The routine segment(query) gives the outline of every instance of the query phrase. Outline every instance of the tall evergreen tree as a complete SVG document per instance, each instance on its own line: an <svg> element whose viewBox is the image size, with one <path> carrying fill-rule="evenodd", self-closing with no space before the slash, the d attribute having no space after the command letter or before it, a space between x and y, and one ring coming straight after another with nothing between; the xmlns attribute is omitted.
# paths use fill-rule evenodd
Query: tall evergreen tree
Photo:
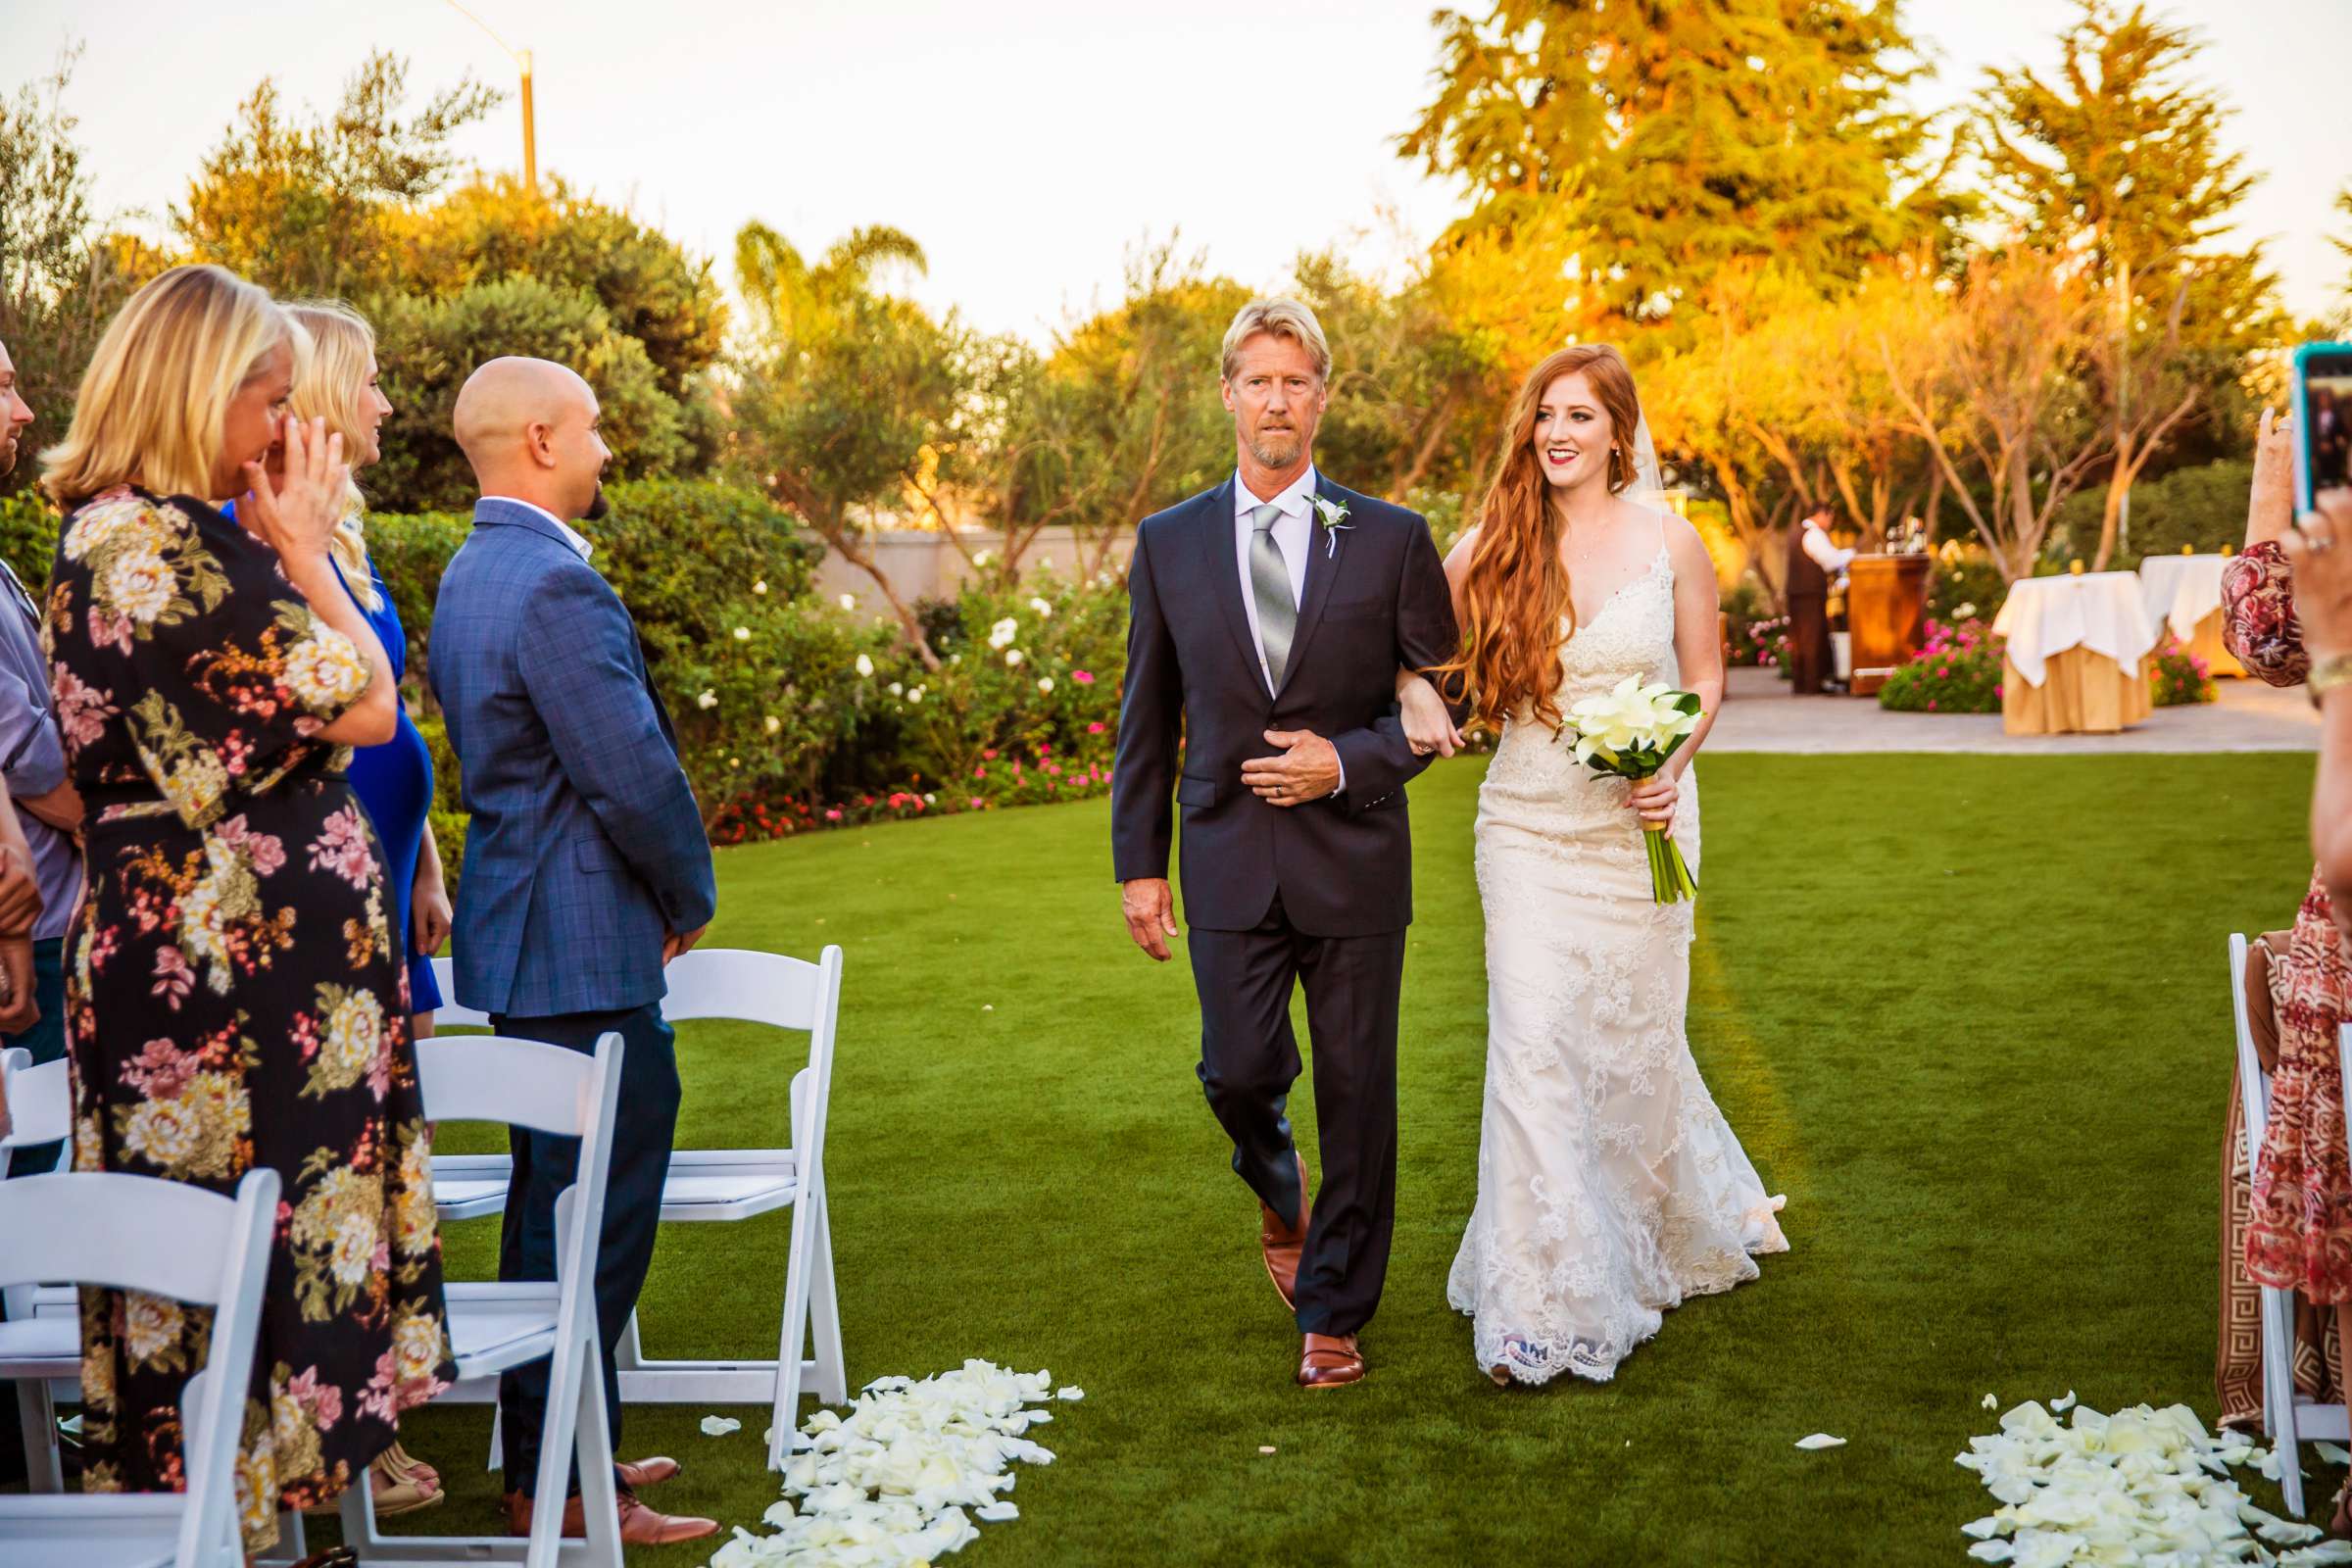
<svg viewBox="0 0 2352 1568"><path fill-rule="evenodd" d="M1726 265L1769 259L1826 290L1856 279L1875 259L1947 236L1953 213L1926 168L1934 127L1902 105L1898 91L1921 71L1893 0L1498 0L1483 18L1443 10L1439 92L1398 144L1403 155L1467 184L1476 205L1464 228L1522 224L1566 203L1580 237L1565 260L1569 286L1600 329L1672 319L1678 301L1700 292Z"/></svg>
<svg viewBox="0 0 2352 1568"><path fill-rule="evenodd" d="M2103 568L2117 545L2130 485L2199 417L2224 412L2250 354L2276 333L2280 321L2259 247L2225 244L2238 206L2257 179L2222 141L2230 111L2218 94L2186 74L2198 46L2194 32L2111 0L2079 0L2079 15L2061 37L2058 69L2050 76L2023 68L1987 71L1989 96L1979 127L1995 199L2026 243L2080 258L2090 285L2091 315L2083 339L2089 379L2104 416L2111 452L2097 564Z"/></svg>

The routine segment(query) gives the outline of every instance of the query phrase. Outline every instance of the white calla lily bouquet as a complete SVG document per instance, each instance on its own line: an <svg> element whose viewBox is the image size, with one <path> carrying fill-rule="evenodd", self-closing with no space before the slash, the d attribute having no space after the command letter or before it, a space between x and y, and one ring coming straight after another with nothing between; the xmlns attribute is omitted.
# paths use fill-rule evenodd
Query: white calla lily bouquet
<svg viewBox="0 0 2352 1568"><path fill-rule="evenodd" d="M1643 685L1638 676L1629 676L1606 694L1584 699L1571 706L1561 735L1575 734L1575 758L1597 771L1639 783L1655 776L1697 727L1703 715L1699 696L1659 683ZM1696 882L1665 823L1642 822L1656 903L1663 905L1696 897Z"/></svg>

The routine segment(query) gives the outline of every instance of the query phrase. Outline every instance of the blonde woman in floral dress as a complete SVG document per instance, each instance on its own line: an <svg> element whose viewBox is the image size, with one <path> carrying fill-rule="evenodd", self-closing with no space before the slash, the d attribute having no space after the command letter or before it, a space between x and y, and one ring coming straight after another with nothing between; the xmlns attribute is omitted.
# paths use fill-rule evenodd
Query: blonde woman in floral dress
<svg viewBox="0 0 2352 1568"><path fill-rule="evenodd" d="M238 1469L238 1506L249 1551L274 1543L277 1511L330 1502L395 1441L398 1416L443 1388L451 1372L425 1123L407 1028L405 973L374 836L342 775L349 750L393 734L396 697L384 650L335 576L327 551L345 481L338 443L284 416L303 340L268 294L215 267L178 267L142 288L109 328L82 382L72 430L45 458L44 486L67 514L50 586L45 627L69 766L85 803L87 894L67 942L77 1170L132 1172L229 1192L248 1168L274 1168L284 1195ZM173 1491L183 1484L176 1407L186 1374L204 1355L204 1315L138 1293L83 1292L86 1485L92 1491ZM284 478L272 484L261 465L282 443ZM243 526L215 509L235 497Z"/></svg>

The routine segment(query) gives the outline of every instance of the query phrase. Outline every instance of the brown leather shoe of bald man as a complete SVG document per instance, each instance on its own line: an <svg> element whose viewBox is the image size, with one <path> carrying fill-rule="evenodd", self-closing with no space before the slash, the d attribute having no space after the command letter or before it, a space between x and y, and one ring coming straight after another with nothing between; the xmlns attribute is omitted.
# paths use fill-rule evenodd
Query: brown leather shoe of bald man
<svg viewBox="0 0 2352 1568"><path fill-rule="evenodd" d="M1367 1372L1356 1336L1330 1336L1308 1332L1303 1338L1302 1357L1297 1380L1301 1387L1311 1389L1343 1387L1362 1381Z"/></svg>
<svg viewBox="0 0 2352 1568"><path fill-rule="evenodd" d="M1295 1222L1282 1217L1261 1200L1261 1253L1267 1273L1287 1309L1295 1311L1296 1283L1311 1216L1311 1206L1308 1200L1309 1184L1303 1159L1296 1153L1299 1186L1299 1210Z"/></svg>
<svg viewBox="0 0 2352 1568"><path fill-rule="evenodd" d="M691 1516L668 1516L649 1508L629 1492L621 1492L617 1500L619 1541L629 1545L662 1545L691 1541L715 1534L719 1528L715 1520ZM535 1511L533 1499L516 1491L505 1496L511 1536L523 1537L530 1533ZM585 1536L583 1500L575 1495L565 1501L561 1534L575 1538Z"/></svg>
<svg viewBox="0 0 2352 1568"><path fill-rule="evenodd" d="M665 1482L680 1473L682 1467L676 1459L668 1456L654 1456L631 1462L616 1462L614 1468L617 1482L623 1490L633 1491Z"/></svg>

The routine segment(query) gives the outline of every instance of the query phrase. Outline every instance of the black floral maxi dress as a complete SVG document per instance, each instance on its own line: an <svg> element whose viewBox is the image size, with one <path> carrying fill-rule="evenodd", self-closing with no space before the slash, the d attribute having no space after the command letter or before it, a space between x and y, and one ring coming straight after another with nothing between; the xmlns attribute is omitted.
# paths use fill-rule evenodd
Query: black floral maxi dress
<svg viewBox="0 0 2352 1568"><path fill-rule="evenodd" d="M427 1137L411 1041L403 950L389 931L387 886L371 826L340 774L349 752L315 737L367 688L370 671L351 642L314 615L270 548L205 503L120 487L86 502L66 521L51 581L46 623L57 709L72 775L85 798L88 891L69 938L68 1032L73 1072L76 1170L141 1173L229 1193L248 1168L273 1167L283 1186L236 1481L247 1548L273 1543L276 1512L331 1500L393 1440L399 1414L432 1396L452 1376ZM138 1294L89 1289L81 1293L87 1489L159 1492L184 1487L176 1407L184 1378L203 1361L210 1314Z"/></svg>

